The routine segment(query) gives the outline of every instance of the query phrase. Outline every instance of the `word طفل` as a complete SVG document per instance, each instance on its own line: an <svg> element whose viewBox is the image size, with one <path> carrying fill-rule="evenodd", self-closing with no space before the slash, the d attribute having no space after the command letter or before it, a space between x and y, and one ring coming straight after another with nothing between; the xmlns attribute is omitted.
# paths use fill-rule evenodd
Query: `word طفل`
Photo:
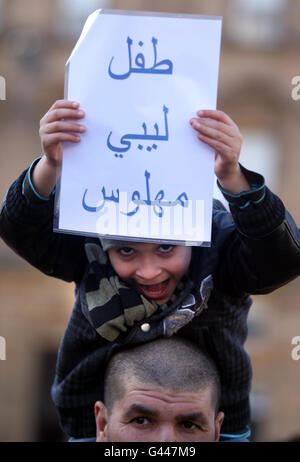
<svg viewBox="0 0 300 462"><path fill-rule="evenodd" d="M173 70L173 64L171 60L167 59L161 61L157 63L157 52L156 48L158 41L154 36L152 40L154 55L154 63L152 67L148 68L145 67L145 58L142 53L138 53L135 59L135 63L136 67L132 67L132 57L131 48L133 41L129 36L127 39L128 51L129 69L127 73L121 74L115 74L111 69L112 62L115 58L113 56L109 64L108 72L111 78L121 80L127 79L132 73L155 74L172 74ZM141 40L138 46L142 47L144 44Z"/></svg>

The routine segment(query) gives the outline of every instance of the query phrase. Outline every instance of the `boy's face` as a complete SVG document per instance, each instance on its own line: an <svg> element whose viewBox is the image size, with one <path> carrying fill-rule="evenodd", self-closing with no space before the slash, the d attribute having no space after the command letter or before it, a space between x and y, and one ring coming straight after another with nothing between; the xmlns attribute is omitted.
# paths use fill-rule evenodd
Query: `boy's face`
<svg viewBox="0 0 300 462"><path fill-rule="evenodd" d="M143 295L159 304L164 304L170 299L177 285L187 270L190 264L192 251L191 247L187 247L179 245L144 243L135 243L129 246L119 247L109 249L108 252L111 263L118 276L130 285L139 290Z"/></svg>

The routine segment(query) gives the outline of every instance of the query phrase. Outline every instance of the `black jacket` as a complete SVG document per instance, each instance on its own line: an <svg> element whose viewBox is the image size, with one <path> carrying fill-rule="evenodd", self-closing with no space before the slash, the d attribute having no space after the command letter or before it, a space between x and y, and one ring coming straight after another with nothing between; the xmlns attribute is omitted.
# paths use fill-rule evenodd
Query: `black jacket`
<svg viewBox="0 0 300 462"><path fill-rule="evenodd" d="M249 396L251 384L251 363L243 347L247 334L247 317L251 302L249 295L267 293L286 283L300 274L300 232L279 199L265 187L261 176L243 169L250 184L255 184L255 188L245 195L233 196L224 194L230 204L231 214L226 211L219 201L214 202L211 248L193 247L189 276L192 282L191 292L198 297L204 281L210 280L214 284L202 296L205 309L202 313L180 329L177 333L202 345L213 358L220 373L222 392L220 409L226 414L221 432L230 433L244 429L250 422ZM7 244L43 273L76 283L76 299L74 308L59 350L56 374L52 395L59 412L61 424L66 433L75 437L95 436L93 406L95 401L103 398L100 388L107 362L114 351L125 344L149 341L166 334L166 317L154 315L146 320L152 326L147 333L140 328L144 320L135 323L118 342L109 342L100 337L89 321L86 311L86 295L83 289L87 262L85 250L86 238L82 236L57 233L52 231L53 199L44 201L33 195L25 171L9 190L3 203L0 218L0 234ZM89 238L95 245L99 245L99 240Z"/></svg>

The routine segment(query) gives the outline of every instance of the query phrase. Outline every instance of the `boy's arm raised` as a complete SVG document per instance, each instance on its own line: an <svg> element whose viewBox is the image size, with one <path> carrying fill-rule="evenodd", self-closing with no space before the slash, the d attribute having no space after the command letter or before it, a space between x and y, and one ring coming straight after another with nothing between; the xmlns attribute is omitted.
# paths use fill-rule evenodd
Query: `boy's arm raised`
<svg viewBox="0 0 300 462"><path fill-rule="evenodd" d="M78 133L82 133L86 131L86 127L77 121L85 116L84 111L80 110L78 102L63 100L57 100L41 120L39 134L40 134L42 149L44 155L35 167L32 177L32 181L35 188L40 195L44 197L48 197L55 186L62 164L62 142L66 141L78 143L81 139Z"/></svg>
<svg viewBox="0 0 300 462"><path fill-rule="evenodd" d="M71 141L76 142L80 141L80 137L68 132L83 132L85 128L71 121L65 121L64 118L73 119L84 117L84 113L78 111L79 104L74 102L62 100L56 102L50 109L41 121L40 134L44 156L39 160L34 162L29 170L22 173L9 189L2 206L0 218L0 234L4 241L31 264L47 274L69 281L78 280L84 265L84 251L83 246L84 237L68 235L53 232L53 220L54 200L51 194L56 182L57 174L61 166L62 158L62 141Z"/></svg>
<svg viewBox="0 0 300 462"><path fill-rule="evenodd" d="M220 254L220 264L218 274L218 279L224 289L230 292L245 292L251 294L261 294L268 293L287 283L300 275L300 231L292 218L285 208L281 200L264 185L260 191L254 191L247 197L232 198L226 197L230 204L231 215L226 211L219 211L215 213L216 242L221 243L219 248ZM248 176L258 175L248 171ZM262 194L258 200L258 194Z"/></svg>
<svg viewBox="0 0 300 462"><path fill-rule="evenodd" d="M211 146L215 151L215 159L214 170L219 183L222 188L232 194L237 194L243 191L250 190L250 186L241 169L239 163L239 159L242 143L242 137L238 127L230 117L222 111L216 110L202 110L197 112L198 118L192 118L190 122L193 128L198 132L197 136L199 140Z"/></svg>
<svg viewBox="0 0 300 462"><path fill-rule="evenodd" d="M10 187L3 202L0 214L0 235L7 244L12 249L32 265L46 274L55 277L68 281L79 281L84 265L84 236L76 236L53 232L53 222L54 200L53 196L46 200L31 197L30 200L22 192L28 171L27 169L20 176Z"/></svg>
<svg viewBox="0 0 300 462"><path fill-rule="evenodd" d="M263 177L242 167L238 162L241 148L242 140L238 127L223 111L204 110L198 112L199 118L193 118L190 123L198 133L198 138L215 149L215 173L218 179L218 184L229 204L232 216L230 226L230 218L227 212L218 211L214 217L217 242L221 243L220 267L218 277L223 287L236 291L242 291L254 294L267 293L286 283L290 280L300 275L300 232L292 218L286 210L281 200L265 186Z"/></svg>

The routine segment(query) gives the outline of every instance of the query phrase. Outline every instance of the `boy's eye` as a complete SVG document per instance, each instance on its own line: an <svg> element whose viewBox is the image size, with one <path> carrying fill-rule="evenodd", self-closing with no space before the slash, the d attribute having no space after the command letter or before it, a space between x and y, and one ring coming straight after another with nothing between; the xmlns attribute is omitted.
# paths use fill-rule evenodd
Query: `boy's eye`
<svg viewBox="0 0 300 462"><path fill-rule="evenodd" d="M174 245L166 244L161 244L159 248L160 252L164 253L168 253L172 251L175 246Z"/></svg>
<svg viewBox="0 0 300 462"><path fill-rule="evenodd" d="M118 253L123 256L129 256L133 254L134 250L132 248L128 247L118 248Z"/></svg>

